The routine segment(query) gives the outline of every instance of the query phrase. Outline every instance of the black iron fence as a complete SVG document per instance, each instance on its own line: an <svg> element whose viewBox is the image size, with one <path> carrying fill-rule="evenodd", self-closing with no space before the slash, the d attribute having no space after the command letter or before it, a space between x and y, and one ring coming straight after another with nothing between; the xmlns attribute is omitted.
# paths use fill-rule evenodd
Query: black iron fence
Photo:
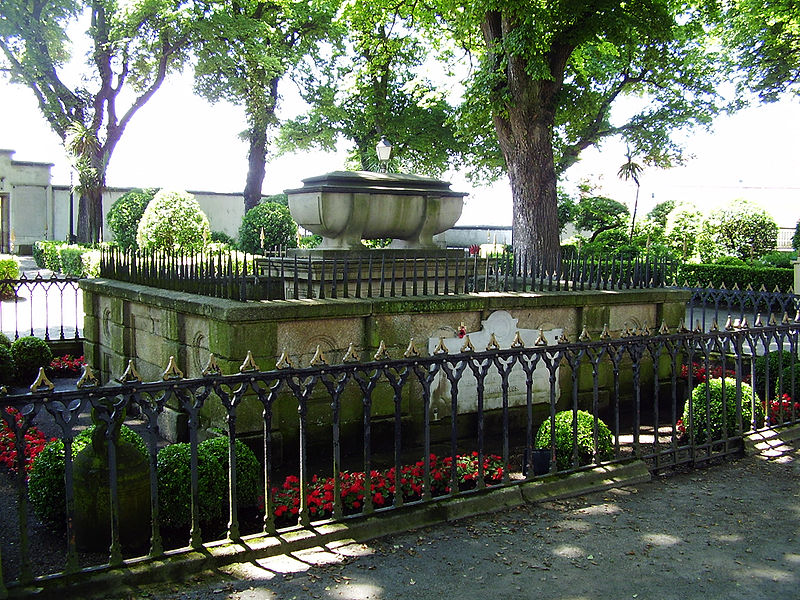
<svg viewBox="0 0 800 600"><path fill-rule="evenodd" d="M0 329L12 340L24 336L35 336L47 340L77 340L82 337L83 321L83 308L82 293L78 285L79 278L53 275L48 277L36 276L28 277L23 274L19 279L0 279Z"/></svg>
<svg viewBox="0 0 800 600"><path fill-rule="evenodd" d="M1 455L16 472L3 473L2 549L1 598L10 588L39 583L54 572L59 579L105 559L112 566L122 566L128 558L157 559L169 548L197 549L213 539L239 539L248 534L271 536L284 526L305 526L320 519L343 520L458 495L481 494L487 489L524 484L556 472L565 473L633 458L644 460L655 470L702 462L741 451L743 433L800 421L798 347L799 321L770 324L759 323L708 332L626 331L625 337L567 340L524 347L517 339L511 348L473 348L467 336L459 353L447 353L443 344L430 356L420 356L412 343L402 357L388 357L384 347L363 351L363 362L351 348L335 366L316 356L309 367L297 368L283 355L275 371L260 371L248 356L238 374L222 375L211 356L203 378L185 380L172 362L159 382L142 383L130 367L117 385L101 386L87 373L75 390L55 392L41 379L31 393L1 398L5 445ZM35 519L25 466L37 427L62 440L56 491L48 500L63 507L54 534ZM85 452L93 446L108 474L98 482L108 511L90 524L93 530L107 522L106 559L81 550L86 504L78 499L85 481ZM148 525L135 521L136 531L145 533L145 547L127 546L129 478L118 463L131 460L130 444L117 441L121 422L139 432L144 440L140 462ZM225 417L216 425L222 433L225 490L210 498L210 467L201 454L203 411L212 402ZM182 449L187 477L177 486L168 477L180 470L164 456L160 420L169 409L186 416L188 445ZM262 432L249 440L257 446L258 476L246 484L237 443L240 410L247 401L260 407ZM176 525L164 503L184 493L186 523ZM63 555L54 563L51 552L38 552L44 543L50 549L55 538L63 540ZM77 443L93 412L95 443ZM240 490L255 485L256 506L245 506ZM775 348L780 351L762 363L751 359ZM216 517L207 502L218 502ZM702 385L717 374L716 385Z"/></svg>
<svg viewBox="0 0 800 600"><path fill-rule="evenodd" d="M800 308L800 295L773 291L746 289L717 289L697 287L682 287L681 289L692 291L692 295L687 305L686 326L701 331L708 331L714 328L729 328L738 326L780 320L794 316Z"/></svg>
<svg viewBox="0 0 800 600"><path fill-rule="evenodd" d="M536 257L526 253L506 253L483 257L459 251L448 251L440 254L377 250L367 254L359 253L330 257L314 254L288 256L281 251L265 257L238 253L182 255L159 252L123 252L116 248L103 249L100 270L101 277L181 291L244 301L248 300L353 297L362 298L453 294L492 291L503 292L601 290L664 287L674 280L678 264L665 257L610 258L606 259L567 253L556 269L549 269Z"/></svg>

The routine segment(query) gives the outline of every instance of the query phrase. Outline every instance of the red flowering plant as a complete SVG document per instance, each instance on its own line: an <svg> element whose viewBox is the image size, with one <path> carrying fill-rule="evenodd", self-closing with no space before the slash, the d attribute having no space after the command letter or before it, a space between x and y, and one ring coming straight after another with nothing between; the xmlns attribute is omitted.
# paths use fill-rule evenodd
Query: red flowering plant
<svg viewBox="0 0 800 600"><path fill-rule="evenodd" d="M4 419L0 419L0 463L6 467L13 473L18 473L18 465L14 431L8 425ZM46 437L36 426L30 426L24 436L25 473L30 472L34 458L42 451L46 444L55 439ZM17 428L21 427L23 418L21 414L14 408L8 407L4 410L15 419Z"/></svg>
<svg viewBox="0 0 800 600"><path fill-rule="evenodd" d="M783 394L780 399L774 399L769 402L768 410L765 409L768 415L769 424L774 425L781 424L792 420L793 416L796 418L800 416L800 402L793 402L791 397L787 394Z"/></svg>
<svg viewBox="0 0 800 600"><path fill-rule="evenodd" d="M288 475L281 486L272 488L272 500L273 514L277 522L287 524L294 522L298 514L300 505L300 482L296 475ZM321 478L313 474L307 486L306 503L311 520L330 518L333 513L335 483L333 477ZM340 499L345 514L354 514L363 510L365 501L366 473L345 471L339 474ZM392 505L398 488L397 474L394 467L383 471L372 469L370 473L372 507L380 508ZM424 459L410 465L405 465L400 468L399 487L404 501L420 500L423 493L424 471ZM449 482L452 457L446 457L440 460L434 453L430 455L431 492L434 496L449 493L450 489ZM467 486L478 479L477 454L456 456L459 483ZM501 457L492 455L484 458L484 475L486 483L495 484L502 480L503 464Z"/></svg>
<svg viewBox="0 0 800 600"><path fill-rule="evenodd" d="M718 379L723 378L723 369L719 365L712 367L708 373L705 367L700 363L692 362L692 380L694 384L704 383L708 379ZM688 379L688 365L681 365L681 372L680 377L683 379ZM736 378L735 370L726 368L724 378ZM742 375L742 382L750 384L750 375Z"/></svg>
<svg viewBox="0 0 800 600"><path fill-rule="evenodd" d="M50 364L50 370L53 377L76 377L81 375L83 367L86 363L84 356L76 357L67 354L67 355L54 358Z"/></svg>

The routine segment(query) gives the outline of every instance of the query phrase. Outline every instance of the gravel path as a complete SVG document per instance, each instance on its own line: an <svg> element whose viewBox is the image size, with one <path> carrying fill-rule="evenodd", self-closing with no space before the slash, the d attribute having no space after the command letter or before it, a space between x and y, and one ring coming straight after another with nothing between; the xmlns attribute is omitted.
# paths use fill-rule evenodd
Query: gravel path
<svg viewBox="0 0 800 600"><path fill-rule="evenodd" d="M525 507L420 530L364 544L352 544L235 566L196 577L188 583L139 587L115 598L226 600L372 599L376 600L477 598L586 600L593 599L712 599L783 600L800 598L800 453L796 444L777 457L752 456L703 469L656 479L637 487L600 492L569 500Z"/></svg>

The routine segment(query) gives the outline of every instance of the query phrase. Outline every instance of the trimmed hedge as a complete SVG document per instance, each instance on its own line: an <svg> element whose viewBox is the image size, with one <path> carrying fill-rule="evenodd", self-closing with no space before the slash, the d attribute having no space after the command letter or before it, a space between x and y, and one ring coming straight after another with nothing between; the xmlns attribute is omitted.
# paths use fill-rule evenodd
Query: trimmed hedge
<svg viewBox="0 0 800 600"><path fill-rule="evenodd" d="M25 336L18 339L11 344L11 354L14 360L19 378L24 382L32 382L37 375L40 367L48 367L53 359L52 351L44 340L33 336Z"/></svg>
<svg viewBox="0 0 800 600"><path fill-rule="evenodd" d="M11 280L18 279L20 274L18 258L14 256L5 254L0 254L0 279L7 279ZM0 285L0 299L9 299L14 297L15 293L15 286L11 284Z"/></svg>
<svg viewBox="0 0 800 600"><path fill-rule="evenodd" d="M113 232L117 243L123 250L138 248L136 239L138 226L148 204L158 192L158 188L146 189L137 189L125 193L113 203L108 212L106 218L108 225Z"/></svg>
<svg viewBox="0 0 800 600"><path fill-rule="evenodd" d="M95 277L99 276L100 251L93 246L74 244L70 245L62 241L41 240L34 243L33 256L38 267L71 276L78 277Z"/></svg>
<svg viewBox="0 0 800 600"><path fill-rule="evenodd" d="M556 457L559 470L565 470L572 467L573 450L577 443L577 452L578 466L588 465L595 459L594 434L594 417L588 412L581 410L577 411L577 440L573 440L573 420L575 416L572 410L565 410L555 414L555 435ZM613 435L603 420L597 419L597 444L596 454L598 461L613 459ZM536 449L548 449L551 445L551 423L548 417L541 425L536 435L535 444Z"/></svg>
<svg viewBox="0 0 800 600"><path fill-rule="evenodd" d="M701 444L721 440L724 432L730 437L735 437L738 423L736 398L737 390L737 381L733 378L707 380L694 388L691 395L691 403L686 404L682 418L684 426L694 435L694 443ZM762 401L756 396L754 416L751 404L753 390L751 386L741 382L741 415L743 432L749 430L754 417L757 426L763 425L764 413Z"/></svg>
<svg viewBox="0 0 800 600"><path fill-rule="evenodd" d="M768 292L773 292L776 286L784 293L793 287L793 270L781 268L742 266L711 264L685 264L680 267L677 283L691 287L706 287L719 288L724 284L727 289L732 289L736 284L741 289L746 289L749 284L756 292L763 286Z"/></svg>
<svg viewBox="0 0 800 600"><path fill-rule="evenodd" d="M256 206L248 211L243 218L238 237L240 249L246 253L257 254L262 253L262 246L261 235L263 230L263 250L268 250L276 246L293 247L297 246L297 224L292 220L288 207L279 204L266 202Z"/></svg>

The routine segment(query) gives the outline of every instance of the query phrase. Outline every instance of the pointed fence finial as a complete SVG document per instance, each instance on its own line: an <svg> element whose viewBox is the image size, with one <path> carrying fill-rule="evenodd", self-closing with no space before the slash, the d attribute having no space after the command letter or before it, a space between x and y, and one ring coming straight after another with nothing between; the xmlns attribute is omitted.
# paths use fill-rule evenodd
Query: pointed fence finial
<svg viewBox="0 0 800 600"><path fill-rule="evenodd" d="M128 383L132 383L136 382L141 383L142 379L135 367L132 359L129 359L127 366L125 370L121 376L117 380L118 382L123 384Z"/></svg>
<svg viewBox="0 0 800 600"><path fill-rule="evenodd" d="M591 337L586 326L585 325L579 337L579 341L586 342L591 341Z"/></svg>
<svg viewBox="0 0 800 600"><path fill-rule="evenodd" d="M518 329L517 330L511 344L511 348L525 348L524 342ZM542 329L540 329L540 336L542 333Z"/></svg>
<svg viewBox="0 0 800 600"><path fill-rule="evenodd" d="M292 368L294 366L289 356L285 347L284 347L282 352L276 364L276 369L280 370Z"/></svg>
<svg viewBox="0 0 800 600"><path fill-rule="evenodd" d="M651 335L651 331L649 328L647 321L645 320L642 327L639 332L639 335L644 336L649 336Z"/></svg>
<svg viewBox="0 0 800 600"><path fill-rule="evenodd" d="M45 387L49 390L53 390L55 386L47 377L44 370L44 367L39 367L38 375L36 379L33 383L29 388L31 392L37 392L40 388Z"/></svg>
<svg viewBox="0 0 800 600"><path fill-rule="evenodd" d="M670 333L669 327L667 325L665 321L662 321L661 327L659 329L658 333L661 335L669 335Z"/></svg>
<svg viewBox="0 0 800 600"><path fill-rule="evenodd" d="M416 346L413 338L411 338L408 346L403 355L406 358L419 357L420 353Z"/></svg>
<svg viewBox="0 0 800 600"><path fill-rule="evenodd" d="M611 339L611 335L607 323L604 323L603 330L601 331L600 338L602 340L606 340Z"/></svg>
<svg viewBox="0 0 800 600"><path fill-rule="evenodd" d="M778 322L774 314L771 311L768 323L770 326L774 326L778 325Z"/></svg>
<svg viewBox="0 0 800 600"><path fill-rule="evenodd" d="M489 340L486 349L487 351L494 350L500 350L500 346L498 342L494 333L495 332L491 332Z"/></svg>
<svg viewBox="0 0 800 600"><path fill-rule="evenodd" d="M731 331L734 329L732 316L729 314L726 321L724 328L727 331Z"/></svg>
<svg viewBox="0 0 800 600"><path fill-rule="evenodd" d="M377 361L386 360L390 360L390 357L384 341L381 340L378 348L374 356L374 360Z"/></svg>
<svg viewBox="0 0 800 600"><path fill-rule="evenodd" d="M444 342L444 338L440 336L439 341L433 351L433 355L443 354L447 354L448 350Z"/></svg>
<svg viewBox="0 0 800 600"><path fill-rule="evenodd" d="M251 350L248 350L245 360L239 368L239 372L243 373L250 372L259 371L259 367L254 361Z"/></svg>
<svg viewBox="0 0 800 600"><path fill-rule="evenodd" d="M327 365L328 364L319 344L318 346L317 344L315 352L310 362L310 365L313 366Z"/></svg>
<svg viewBox="0 0 800 600"><path fill-rule="evenodd" d="M344 356L342 360L344 362L359 362L359 356L355 350L354 344L351 342L348 347L348 349Z"/></svg>
<svg viewBox="0 0 800 600"><path fill-rule="evenodd" d="M540 347L542 346L546 346L549 344L548 343L544 335L543 330L544 329L540 328L538 337L537 338L534 343L534 346Z"/></svg>
<svg viewBox="0 0 800 600"><path fill-rule="evenodd" d="M204 377L217 376L221 375L222 372L216 360L215 354L211 353L208 360L206 365L201 373Z"/></svg>
<svg viewBox="0 0 800 600"><path fill-rule="evenodd" d="M177 366L174 356L170 356L167 366L165 370L162 374L162 380L166 381L171 380L183 379L183 373Z"/></svg>
<svg viewBox="0 0 800 600"><path fill-rule="evenodd" d="M91 387L96 387L100 385L100 382L89 365L90 364L84 364L82 370L82 374L76 384L77 389L81 389Z"/></svg>
<svg viewBox="0 0 800 600"><path fill-rule="evenodd" d="M557 340L558 344L567 344L569 343L569 339L566 333L562 331L562 333Z"/></svg>
<svg viewBox="0 0 800 600"><path fill-rule="evenodd" d="M716 318L713 318L712 321L710 328L710 331L715 332L719 331L719 329Z"/></svg>
<svg viewBox="0 0 800 600"><path fill-rule="evenodd" d="M470 339L469 335L466 335L465 340L460 350L462 354L463 353L470 352L474 352L475 348Z"/></svg>

